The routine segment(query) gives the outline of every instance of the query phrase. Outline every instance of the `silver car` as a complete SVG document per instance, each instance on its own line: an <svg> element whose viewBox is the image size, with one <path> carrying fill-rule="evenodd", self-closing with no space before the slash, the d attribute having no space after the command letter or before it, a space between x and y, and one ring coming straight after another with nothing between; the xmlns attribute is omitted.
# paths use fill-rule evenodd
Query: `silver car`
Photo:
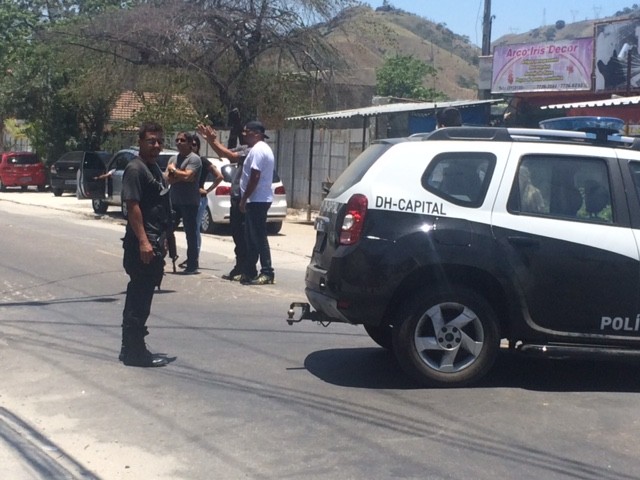
<svg viewBox="0 0 640 480"><path fill-rule="evenodd" d="M121 150L114 154L105 166L105 165L86 157L80 168L80 178L78 192L78 198L91 199L94 212L100 214L106 213L109 206L119 206L124 217L127 218L126 204L122 200L121 194L122 190L122 179L125 167L130 161L138 155L137 147ZM171 157L178 154L176 150L163 149L157 162L162 170L166 169L168 161ZM95 178L107 172L112 173L104 180Z"/></svg>

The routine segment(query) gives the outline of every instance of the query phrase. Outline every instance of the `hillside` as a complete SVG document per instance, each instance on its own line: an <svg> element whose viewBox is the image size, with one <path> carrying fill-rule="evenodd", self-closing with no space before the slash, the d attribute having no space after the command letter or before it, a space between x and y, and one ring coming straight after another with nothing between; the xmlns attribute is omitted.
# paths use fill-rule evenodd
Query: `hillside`
<svg viewBox="0 0 640 480"><path fill-rule="evenodd" d="M455 34L446 28L415 15L400 11L375 11L368 7L356 7L345 11L324 27L326 37L332 46L339 51L343 59L351 68L337 73L335 83L353 85L375 86L376 82L375 70L382 65L385 57L397 54L411 55L433 65L438 71L437 78L426 86L443 92L451 99L472 99L477 97L476 82L478 75L478 59L479 49L470 43L463 37Z"/></svg>

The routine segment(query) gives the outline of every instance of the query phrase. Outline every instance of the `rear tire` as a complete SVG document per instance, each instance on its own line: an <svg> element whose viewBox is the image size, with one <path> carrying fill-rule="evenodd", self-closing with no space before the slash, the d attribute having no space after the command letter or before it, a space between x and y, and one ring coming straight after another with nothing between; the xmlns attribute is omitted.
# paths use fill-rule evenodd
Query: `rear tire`
<svg viewBox="0 0 640 480"><path fill-rule="evenodd" d="M62 196L63 192L63 189L61 188L54 188L53 187L52 192L54 195L54 196L58 197Z"/></svg>
<svg viewBox="0 0 640 480"><path fill-rule="evenodd" d="M28 186L26 185L22 185L21 187L21 191L23 191L23 192L28 190Z"/></svg>
<svg viewBox="0 0 640 480"><path fill-rule="evenodd" d="M98 214L102 214L106 213L108 208L108 204L101 199L92 199L92 205L94 212Z"/></svg>
<svg viewBox="0 0 640 480"><path fill-rule="evenodd" d="M283 225L283 222L279 221L280 222L268 222L266 226L266 230L268 234L274 235L278 234L281 230Z"/></svg>
<svg viewBox="0 0 640 480"><path fill-rule="evenodd" d="M429 386L456 387L468 385L477 381L485 375L491 367L499 350L500 340L497 318L491 307L485 299L473 291L461 286L453 286L449 292L421 292L410 301L402 312L400 325L393 329L393 348L399 362L404 371L421 383Z"/></svg>
<svg viewBox="0 0 640 480"><path fill-rule="evenodd" d="M46 189L46 185L38 185L37 187L37 191L40 192L44 192Z"/></svg>
<svg viewBox="0 0 640 480"><path fill-rule="evenodd" d="M6 186L0 178L0 191L2 192L6 191Z"/></svg>
<svg viewBox="0 0 640 480"><path fill-rule="evenodd" d="M214 222L210 211L208 207L204 211L200 229L202 233L218 234L223 230L223 225Z"/></svg>
<svg viewBox="0 0 640 480"><path fill-rule="evenodd" d="M383 348L392 351L393 349L393 330L390 325L372 326L368 325L364 325L364 329L373 341Z"/></svg>

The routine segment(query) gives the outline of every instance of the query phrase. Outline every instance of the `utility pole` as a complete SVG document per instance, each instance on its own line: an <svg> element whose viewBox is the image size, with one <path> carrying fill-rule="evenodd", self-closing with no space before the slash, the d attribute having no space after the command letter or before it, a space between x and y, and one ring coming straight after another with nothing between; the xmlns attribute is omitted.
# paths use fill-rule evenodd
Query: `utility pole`
<svg viewBox="0 0 640 480"><path fill-rule="evenodd" d="M492 25L491 4L491 0L485 0L484 3L483 28L482 47L482 55L487 56L491 54L491 29Z"/></svg>
<svg viewBox="0 0 640 480"><path fill-rule="evenodd" d="M481 55L488 58L491 54L491 30L493 17L491 14L491 0L484 0L483 30ZM488 89L483 89L479 90L478 95L481 100L490 98L490 88Z"/></svg>

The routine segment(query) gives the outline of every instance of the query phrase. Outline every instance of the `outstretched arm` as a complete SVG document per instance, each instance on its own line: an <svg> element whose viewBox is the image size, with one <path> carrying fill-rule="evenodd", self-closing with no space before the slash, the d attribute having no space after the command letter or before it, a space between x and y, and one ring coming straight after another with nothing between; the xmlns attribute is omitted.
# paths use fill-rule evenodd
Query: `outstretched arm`
<svg viewBox="0 0 640 480"><path fill-rule="evenodd" d="M219 142L217 131L209 125L200 124L196 127L198 132L207 142L211 146L218 156L227 158L232 163L237 163L241 156L240 154L229 149Z"/></svg>

